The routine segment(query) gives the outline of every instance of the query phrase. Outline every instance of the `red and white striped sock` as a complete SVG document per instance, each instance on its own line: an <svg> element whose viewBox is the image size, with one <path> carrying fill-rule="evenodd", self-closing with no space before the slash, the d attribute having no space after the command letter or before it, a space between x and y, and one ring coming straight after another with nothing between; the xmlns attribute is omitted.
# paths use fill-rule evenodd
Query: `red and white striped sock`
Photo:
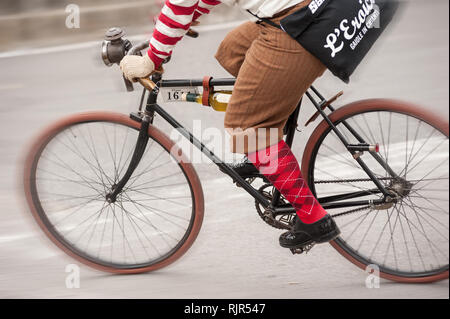
<svg viewBox="0 0 450 319"><path fill-rule="evenodd" d="M327 213L322 207L313 195L302 176L298 162L288 145L283 140L278 143L262 150L248 154L248 158L255 166L280 192L291 204L295 209L300 220L304 223L311 224L323 218Z"/></svg>

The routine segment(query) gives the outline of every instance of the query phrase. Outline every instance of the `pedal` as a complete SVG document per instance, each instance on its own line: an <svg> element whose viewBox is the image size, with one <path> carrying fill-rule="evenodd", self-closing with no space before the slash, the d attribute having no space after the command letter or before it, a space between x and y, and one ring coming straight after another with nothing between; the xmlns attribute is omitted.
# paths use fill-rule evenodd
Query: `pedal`
<svg viewBox="0 0 450 319"><path fill-rule="evenodd" d="M290 249L293 255L297 254L301 254L306 253L306 254L312 249L315 244L316 243L312 243L304 246L291 249Z"/></svg>

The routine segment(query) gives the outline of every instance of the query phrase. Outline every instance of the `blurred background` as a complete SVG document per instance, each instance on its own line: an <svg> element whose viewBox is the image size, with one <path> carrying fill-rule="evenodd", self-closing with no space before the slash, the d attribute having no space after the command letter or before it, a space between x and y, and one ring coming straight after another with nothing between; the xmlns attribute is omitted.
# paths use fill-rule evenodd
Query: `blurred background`
<svg viewBox="0 0 450 319"><path fill-rule="evenodd" d="M0 51L15 49L19 48L36 47L69 43L78 41L99 39L109 27L119 25L126 28L128 34L150 33L153 25L153 19L159 12L164 1L160 0L140 0L134 1L112 0L80 0L76 1L64 0L0 0ZM241 14L238 9L233 9L221 4L215 11L214 17L207 16L201 20L207 24L236 20ZM70 28L64 27L66 19L69 15L66 11L67 6L74 4L79 7L81 16L80 23L80 28Z"/></svg>
<svg viewBox="0 0 450 319"><path fill-rule="evenodd" d="M105 31L112 26L122 26L133 41L148 39L153 27L153 18L161 8L161 1L85 0L64 1L54 0L0 0L0 298L309 298L449 298L448 280L430 285L404 285L382 281L380 289L366 289L365 284L366 274L351 264L327 245L316 247L307 255L295 256L277 246L280 232L264 224L256 213L252 199L219 174L213 165L206 163L195 165L202 181L205 194L206 209L203 227L195 244L178 262L157 272L135 276L110 276L81 265L80 289L68 289L65 284L67 264L76 263L48 241L32 219L23 199L22 173L24 157L33 138L45 127L57 119L78 112L94 110L107 110L126 114L137 109L141 91L126 93L118 67L107 68L100 59L101 44ZM354 75L350 85L345 85L328 72L315 84L329 98L344 89L345 95L336 103L337 107L356 100L381 97L401 99L421 105L446 118L449 114L449 0L404 0L405 8ZM221 41L230 30L248 18L238 10L221 5L210 15L201 19L199 39L184 39L176 48L171 62L166 65L165 78L201 78L205 75L229 76L214 59L214 54ZM202 128L223 127L223 115L192 104L167 104L165 109L190 129L194 120L201 120ZM80 27L68 28L66 7L75 3L80 9ZM295 148L298 159L314 125L296 135ZM311 105L305 104L301 113L300 125L315 111ZM155 124L164 129L169 129L160 118Z"/></svg>

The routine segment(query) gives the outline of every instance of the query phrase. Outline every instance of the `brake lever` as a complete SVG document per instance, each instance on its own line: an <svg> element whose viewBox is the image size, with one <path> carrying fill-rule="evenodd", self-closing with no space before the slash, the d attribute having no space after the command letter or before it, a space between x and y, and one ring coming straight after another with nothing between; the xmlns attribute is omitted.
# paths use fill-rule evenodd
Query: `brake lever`
<svg viewBox="0 0 450 319"><path fill-rule="evenodd" d="M149 45L148 41L144 41L139 44L131 48L127 53L127 55L137 55L142 56L142 55L141 51L148 47ZM149 90L153 90L156 86L154 82L149 79L138 79L137 81L147 89ZM132 82L127 79L123 76L124 81L128 92L130 92L134 91L134 87ZM160 68L160 70L156 70L157 73L164 73L163 68ZM170 57L169 57L163 62L166 63L170 61ZM198 32L197 35L198 37Z"/></svg>
<svg viewBox="0 0 450 319"><path fill-rule="evenodd" d="M123 76L123 78L127 91L130 92L134 91L134 87L132 82L125 78L125 76Z"/></svg>
<svg viewBox="0 0 450 319"><path fill-rule="evenodd" d="M148 41L144 41L139 44L135 46L130 48L130 49L127 53L127 55L137 55L142 56L141 50L142 50L148 47L149 46ZM132 82L127 79L123 76L123 77L127 91L130 92L134 91L134 87Z"/></svg>

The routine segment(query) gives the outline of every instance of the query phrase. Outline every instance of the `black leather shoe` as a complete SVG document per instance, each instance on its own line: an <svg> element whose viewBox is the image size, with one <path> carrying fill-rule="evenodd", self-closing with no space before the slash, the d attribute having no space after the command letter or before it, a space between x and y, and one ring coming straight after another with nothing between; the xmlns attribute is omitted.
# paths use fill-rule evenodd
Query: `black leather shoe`
<svg viewBox="0 0 450 319"><path fill-rule="evenodd" d="M282 247L291 249L300 248L308 245L328 242L335 239L340 235L340 231L333 219L330 215L327 215L318 221L312 224L305 224L297 217L294 225L291 231L286 232L281 235L279 239L280 244Z"/></svg>

